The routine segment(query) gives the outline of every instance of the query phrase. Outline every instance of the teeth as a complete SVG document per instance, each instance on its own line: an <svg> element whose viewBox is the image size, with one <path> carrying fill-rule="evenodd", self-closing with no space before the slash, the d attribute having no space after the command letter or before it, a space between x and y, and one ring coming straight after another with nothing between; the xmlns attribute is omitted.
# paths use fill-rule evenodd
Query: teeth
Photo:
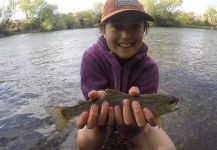
<svg viewBox="0 0 217 150"><path fill-rule="evenodd" d="M132 43L119 43L119 46L125 48L131 47L132 45Z"/></svg>

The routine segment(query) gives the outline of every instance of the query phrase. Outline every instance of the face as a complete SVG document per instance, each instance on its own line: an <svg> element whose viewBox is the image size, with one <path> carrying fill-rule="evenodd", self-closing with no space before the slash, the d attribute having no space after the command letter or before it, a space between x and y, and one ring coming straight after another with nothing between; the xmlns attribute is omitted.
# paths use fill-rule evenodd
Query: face
<svg viewBox="0 0 217 150"><path fill-rule="evenodd" d="M110 18L107 22L105 27L102 31L103 36L105 37L107 44L111 51L112 52L117 56L122 59L128 59L135 55L138 51L141 46L142 46L144 31L145 31L143 22L140 15L137 14L139 13L121 13Z"/></svg>

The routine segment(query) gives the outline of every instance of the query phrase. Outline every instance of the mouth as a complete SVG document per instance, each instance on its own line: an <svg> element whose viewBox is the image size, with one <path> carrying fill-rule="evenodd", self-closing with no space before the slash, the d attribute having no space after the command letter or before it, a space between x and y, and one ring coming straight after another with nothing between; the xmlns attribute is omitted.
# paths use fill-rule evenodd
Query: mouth
<svg viewBox="0 0 217 150"><path fill-rule="evenodd" d="M133 43L117 43L118 46L124 48L129 48L133 46L135 44Z"/></svg>

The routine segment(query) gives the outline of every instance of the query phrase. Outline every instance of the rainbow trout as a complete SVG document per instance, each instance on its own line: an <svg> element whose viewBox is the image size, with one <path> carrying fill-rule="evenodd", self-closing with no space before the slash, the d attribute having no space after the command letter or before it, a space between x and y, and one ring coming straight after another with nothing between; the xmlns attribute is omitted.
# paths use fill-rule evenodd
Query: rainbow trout
<svg viewBox="0 0 217 150"><path fill-rule="evenodd" d="M77 105L71 107L63 106L46 106L45 109L49 114L55 118L56 122L56 129L60 131L63 130L70 120L82 113L84 111L88 110L92 104L97 104L99 107L104 101L108 101L111 106L117 106L117 105L121 106L121 104L124 99L128 99L132 102L133 101L139 101L142 108L146 107L153 111L156 116L158 116L158 120L159 116L177 110L176 104L178 103L179 99L171 95L162 93L150 94L142 94L137 97L134 97L122 92L114 90L108 89L106 89L105 92L104 96L100 97L95 101L87 100L89 101L84 101L80 103ZM159 119L158 121L157 119L158 124L159 126Z"/></svg>

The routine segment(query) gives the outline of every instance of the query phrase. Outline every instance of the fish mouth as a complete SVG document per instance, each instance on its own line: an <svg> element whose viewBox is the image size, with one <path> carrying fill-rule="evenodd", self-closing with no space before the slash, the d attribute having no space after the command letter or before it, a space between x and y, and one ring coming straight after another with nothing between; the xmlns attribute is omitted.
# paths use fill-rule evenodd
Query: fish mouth
<svg viewBox="0 0 217 150"><path fill-rule="evenodd" d="M182 107L177 107L177 106L173 108L171 112L175 111L180 109Z"/></svg>
<svg viewBox="0 0 217 150"><path fill-rule="evenodd" d="M179 99L173 96L172 97L172 101L170 101L170 104L175 106L179 103Z"/></svg>
<svg viewBox="0 0 217 150"><path fill-rule="evenodd" d="M174 105L177 105L179 101L180 100L175 100L174 103Z"/></svg>
<svg viewBox="0 0 217 150"><path fill-rule="evenodd" d="M170 106L170 112L176 111L177 110L181 108L178 106L177 105L179 101L179 99L178 101L177 99L173 101L172 104L170 104L169 108Z"/></svg>
<svg viewBox="0 0 217 150"><path fill-rule="evenodd" d="M184 99L182 97L178 98L178 99L174 97L172 107L173 108L172 111L175 111L181 108L182 107L177 106L177 104L178 104L180 99Z"/></svg>
<svg viewBox="0 0 217 150"><path fill-rule="evenodd" d="M177 105L179 101L179 99L174 99L173 103L170 105L171 111L172 112L177 110L181 108Z"/></svg>

